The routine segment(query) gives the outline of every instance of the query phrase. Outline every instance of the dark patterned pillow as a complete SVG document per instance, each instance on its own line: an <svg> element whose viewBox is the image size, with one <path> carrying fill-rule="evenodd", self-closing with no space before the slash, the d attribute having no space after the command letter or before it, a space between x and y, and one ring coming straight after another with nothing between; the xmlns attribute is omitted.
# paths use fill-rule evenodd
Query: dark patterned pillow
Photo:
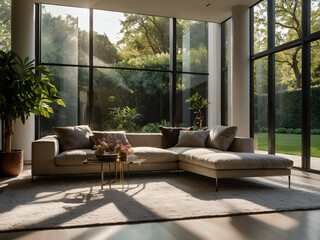
<svg viewBox="0 0 320 240"><path fill-rule="evenodd" d="M164 127L160 126L159 129L162 135L162 140L163 148L168 148L173 147L177 144L179 136L180 131L183 130L188 131L192 131L193 129L193 127L186 127L188 128L180 127Z"/></svg>
<svg viewBox="0 0 320 240"><path fill-rule="evenodd" d="M53 127L53 131L57 137L59 141L60 148L61 152L64 151L75 149L88 149L92 148L92 146L90 142L90 138L93 134L90 128L86 125L81 125L77 126L57 127Z"/></svg>

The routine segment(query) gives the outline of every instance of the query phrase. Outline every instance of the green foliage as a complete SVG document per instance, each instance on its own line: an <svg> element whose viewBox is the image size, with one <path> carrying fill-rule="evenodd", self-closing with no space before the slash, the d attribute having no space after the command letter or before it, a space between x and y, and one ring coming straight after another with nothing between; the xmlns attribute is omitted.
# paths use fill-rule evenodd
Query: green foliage
<svg viewBox="0 0 320 240"><path fill-rule="evenodd" d="M96 32L94 32L93 35L94 42L93 47L93 55L104 62L106 64L115 64L121 60L116 48L110 41L107 35L105 34L99 34ZM87 36L88 32L82 31L86 33ZM86 53L89 54L89 52Z"/></svg>
<svg viewBox="0 0 320 240"><path fill-rule="evenodd" d="M124 45L120 52L123 59L128 59L137 57L141 56L150 55L164 54L169 53L169 19L161 17L131 14L124 14L125 20L121 21L122 28L120 32L124 34L123 39L118 42L118 45Z"/></svg>
<svg viewBox="0 0 320 240"><path fill-rule="evenodd" d="M301 89L296 90L286 91L281 91L276 93L276 128L279 129L283 128L286 129L301 129L301 100L302 96ZM315 86L310 88L311 111L310 115L311 129L320 129L320 86ZM268 105L267 103L268 99L268 95L263 94L256 96L255 102L259 102L258 114L259 118L256 129L267 129L268 118L267 111Z"/></svg>
<svg viewBox="0 0 320 240"><path fill-rule="evenodd" d="M11 136L13 133L13 121L20 118L23 124L31 114L42 115L48 119L53 112L53 108L48 104L52 103L56 103L64 107L65 105L61 98L57 96L58 92L55 86L50 83L53 76L44 66L34 66L34 60L30 61L28 57L22 60L19 55L11 51L5 52L1 50L0 53L0 118L5 120L5 144L6 152L11 152Z"/></svg>
<svg viewBox="0 0 320 240"><path fill-rule="evenodd" d="M0 0L0 49L4 51L9 51L11 48L11 1L9 0Z"/></svg>
<svg viewBox="0 0 320 240"><path fill-rule="evenodd" d="M202 113L202 109L203 109L211 103L207 101L207 100L198 94L198 91L189 98L185 100L186 103L191 103L191 107L188 108L194 110L195 116L193 124L195 126L199 126L199 129L202 130L202 124L204 117Z"/></svg>
<svg viewBox="0 0 320 240"><path fill-rule="evenodd" d="M121 107L116 107L111 109L110 114L113 118L114 131L115 130L123 130L129 132L133 132L137 131L138 125L137 127L137 122L141 119L141 115L137 112L135 108L131 108L127 106L126 107L120 108Z"/></svg>
<svg viewBox="0 0 320 240"><path fill-rule="evenodd" d="M161 120L161 122L159 123L148 123L140 129L140 132L143 133L155 133L159 132L159 127L162 126L168 127L171 126L171 123L165 120Z"/></svg>
<svg viewBox="0 0 320 240"><path fill-rule="evenodd" d="M34 66L34 61L30 61L29 58L21 59L18 55L11 51L8 52L0 51L0 113L1 119L4 119L8 121L12 121L20 117L24 124L26 118L32 113L42 115L48 118L53 111L52 107L49 106L48 103L56 103L65 107L65 105L61 98L57 95L58 92L55 86L50 83L53 76L44 66ZM43 76L39 76L40 73Z"/></svg>
<svg viewBox="0 0 320 240"><path fill-rule="evenodd" d="M320 135L320 129L313 129L310 131L311 135Z"/></svg>

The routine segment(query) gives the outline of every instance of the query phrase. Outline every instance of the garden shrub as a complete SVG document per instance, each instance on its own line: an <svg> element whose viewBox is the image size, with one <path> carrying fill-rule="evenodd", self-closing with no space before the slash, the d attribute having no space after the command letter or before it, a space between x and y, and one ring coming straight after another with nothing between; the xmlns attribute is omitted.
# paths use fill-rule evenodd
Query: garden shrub
<svg viewBox="0 0 320 240"><path fill-rule="evenodd" d="M300 129L301 127L302 112L301 108L302 94L301 89L294 89L296 90L280 91L276 93L276 128L285 128ZM316 86L310 88L311 111L310 117L311 125L311 129L320 129L320 86ZM257 129L261 130L268 127L268 94L263 94L254 97L258 98L254 101L259 103L259 107L254 107L257 112L258 122L254 124L256 124Z"/></svg>
<svg viewBox="0 0 320 240"><path fill-rule="evenodd" d="M294 130L294 134L301 134L302 132L301 128L298 128Z"/></svg>

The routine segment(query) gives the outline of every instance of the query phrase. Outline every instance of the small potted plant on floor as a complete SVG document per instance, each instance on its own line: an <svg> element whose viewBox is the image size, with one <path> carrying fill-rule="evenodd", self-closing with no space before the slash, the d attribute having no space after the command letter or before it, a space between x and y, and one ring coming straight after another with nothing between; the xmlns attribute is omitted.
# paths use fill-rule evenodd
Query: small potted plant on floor
<svg viewBox="0 0 320 240"><path fill-rule="evenodd" d="M27 57L23 61L19 55L11 51L5 52L0 50L0 117L4 122L5 138L5 149L0 152L0 172L5 175L16 176L21 172L23 165L23 155L22 150L11 150L11 138L13 134L13 123L16 119L20 119L24 125L26 119L32 114L39 114L49 118L54 109L47 104L56 103L65 107L63 100L58 96L58 92L55 86L50 83L53 76L44 66L34 66L34 60L30 61Z"/></svg>

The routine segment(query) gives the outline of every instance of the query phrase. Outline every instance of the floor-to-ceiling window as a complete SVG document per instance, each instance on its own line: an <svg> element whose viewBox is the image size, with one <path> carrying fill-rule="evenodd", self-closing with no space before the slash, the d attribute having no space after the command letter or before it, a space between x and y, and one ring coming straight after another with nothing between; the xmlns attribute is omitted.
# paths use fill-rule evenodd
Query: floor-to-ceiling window
<svg viewBox="0 0 320 240"><path fill-rule="evenodd" d="M320 100L320 96L317 92L319 77L317 73L320 68L320 50L319 46L320 32L320 23L319 0L263 0L251 8L252 44L252 53L251 57L253 92L253 113L254 123L252 127L254 131L255 147L257 151L267 151L272 154L282 154L294 160L294 166L312 170L320 170L320 141L318 141L318 134L320 118L318 103Z"/></svg>
<svg viewBox="0 0 320 240"><path fill-rule="evenodd" d="M207 99L208 85L208 28L207 23L177 19L172 19L164 17L141 15L44 4L38 4L39 24L39 34L38 52L39 64L46 66L54 73L54 82L66 103L67 108L54 107L55 113L50 119L40 118L40 131L39 136L50 134L52 126L61 126L81 124L89 124L93 129L106 130L147 131L154 128L160 124L192 126L193 114L185 100L197 92ZM174 54L170 49L177 49Z"/></svg>
<svg viewBox="0 0 320 240"><path fill-rule="evenodd" d="M224 21L221 25L221 78L221 124L224 125L228 125L228 107L229 103L228 99L229 97L228 90L229 86L228 81L229 80L228 75L228 66L229 58L228 60L229 52L229 47L228 34L231 22L231 19Z"/></svg>

